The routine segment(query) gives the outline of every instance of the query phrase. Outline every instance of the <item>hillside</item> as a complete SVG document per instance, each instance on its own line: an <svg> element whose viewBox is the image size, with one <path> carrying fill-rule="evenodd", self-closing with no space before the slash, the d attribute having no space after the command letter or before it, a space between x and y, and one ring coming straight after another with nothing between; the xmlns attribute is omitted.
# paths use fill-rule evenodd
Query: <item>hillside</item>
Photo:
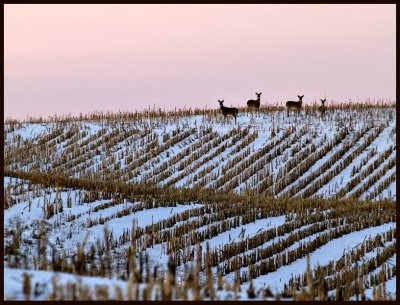
<svg viewBox="0 0 400 305"><path fill-rule="evenodd" d="M240 114L236 126L231 119L225 122L220 114L126 119L121 118L93 121L82 120L40 124L5 124L5 154L6 168L12 170L58 172L71 177L86 177L127 182L146 182L165 186L188 187L201 187L239 192L250 191L271 196L304 197L323 196L353 197L363 199L396 198L395 185L395 108L339 109L330 110L322 117L319 112L311 109L304 111L299 116L292 113L288 117L285 111L269 111L258 115Z"/></svg>
<svg viewBox="0 0 400 305"><path fill-rule="evenodd" d="M6 298L59 299L100 299L112 297L127 299L233 299L276 299L361 299L394 298L396 262L396 205L394 201L368 201L325 199L271 199L248 195L240 195L202 190L177 190L141 185L67 178L42 174L26 174L24 179L5 177L6 197L4 219L5 267Z"/></svg>
<svg viewBox="0 0 400 305"><path fill-rule="evenodd" d="M9 122L5 123L4 224L4 286L6 299L62 300L67 299L161 299L165 300L186 299L327 300L395 299L396 290L396 201L395 176L396 132L394 107L338 108L328 110L324 116L310 107L298 115L281 111L262 111L259 116L241 113L236 124L214 112L189 115L141 115L134 117L115 116L31 123Z"/></svg>

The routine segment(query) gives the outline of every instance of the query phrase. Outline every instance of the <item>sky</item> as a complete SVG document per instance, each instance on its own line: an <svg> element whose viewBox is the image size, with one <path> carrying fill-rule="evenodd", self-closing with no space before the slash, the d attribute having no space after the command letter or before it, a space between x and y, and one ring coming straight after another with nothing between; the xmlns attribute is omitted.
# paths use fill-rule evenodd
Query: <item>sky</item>
<svg viewBox="0 0 400 305"><path fill-rule="evenodd" d="M178 108L219 108L218 99L225 100L225 106L245 106L248 99L256 99L255 92L262 92L261 105L281 103L297 99L297 95L304 95L303 102L307 104L326 96L328 102L361 101L368 99L395 99L396 93L395 80L396 51L395 42L396 15L394 4L329 5L325 4L290 5L264 4L245 5L241 4L205 5L183 4L179 5L131 4L126 5L18 4L5 4L4 9L4 68L5 84L4 109L6 118L24 119L28 116L42 116L87 113L95 111L132 111L155 107L167 110Z"/></svg>

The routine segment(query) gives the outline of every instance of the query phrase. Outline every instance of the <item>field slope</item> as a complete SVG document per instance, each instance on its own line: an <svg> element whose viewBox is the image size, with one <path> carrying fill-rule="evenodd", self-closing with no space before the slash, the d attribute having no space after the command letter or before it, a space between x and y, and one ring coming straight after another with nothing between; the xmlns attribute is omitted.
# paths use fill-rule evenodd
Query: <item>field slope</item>
<svg viewBox="0 0 400 305"><path fill-rule="evenodd" d="M266 299L297 300L301 299L338 300L394 299L396 291L396 205L395 174L396 170L395 109L391 107L338 108L328 110L324 116L311 108L297 114L280 111L264 111L259 115L241 114L236 125L215 113L194 115L115 117L29 123L9 122L5 123L4 214L4 286L6 299L92 299L96 300L113 299L204 299Z"/></svg>
<svg viewBox="0 0 400 305"><path fill-rule="evenodd" d="M258 115L241 114L236 125L231 121L225 122L220 115L200 115L125 119L121 117L99 120L78 120L48 123L5 124L5 167L10 170L37 171L59 173L72 177L84 177L131 182L142 182L187 188L202 187L218 190L230 190L238 193L249 191L276 197L350 197L364 199L395 198L396 147L395 134L395 108L391 107L377 108L334 109L327 111L324 116L314 110L307 110L298 115L281 111L269 111Z"/></svg>

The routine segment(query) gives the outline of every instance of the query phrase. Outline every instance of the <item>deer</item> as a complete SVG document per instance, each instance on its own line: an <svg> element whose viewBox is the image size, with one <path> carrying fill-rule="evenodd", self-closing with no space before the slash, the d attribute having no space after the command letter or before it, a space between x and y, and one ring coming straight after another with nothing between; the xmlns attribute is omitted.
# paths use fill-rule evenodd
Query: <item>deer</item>
<svg viewBox="0 0 400 305"><path fill-rule="evenodd" d="M247 107L250 109L255 108L259 113L260 103L260 97L262 93L263 92L257 93L258 92L254 93L257 95L257 100L248 100L247 103Z"/></svg>
<svg viewBox="0 0 400 305"><path fill-rule="evenodd" d="M325 106L324 103L326 102L326 98L324 99L320 99L321 103L322 103L320 107L319 106L319 111L320 111L322 115L324 115L326 108L325 110Z"/></svg>
<svg viewBox="0 0 400 305"><path fill-rule="evenodd" d="M302 100L304 96L305 95L299 96L301 95L298 95L299 101L288 101L286 102L286 106L289 113L289 109L292 108L298 109L300 111L302 104Z"/></svg>
<svg viewBox="0 0 400 305"><path fill-rule="evenodd" d="M219 104L220 104L220 108L225 119L229 115L233 116L235 119L235 125L236 123L236 118L238 114L238 109L233 107L232 108L223 106L224 100L218 100Z"/></svg>

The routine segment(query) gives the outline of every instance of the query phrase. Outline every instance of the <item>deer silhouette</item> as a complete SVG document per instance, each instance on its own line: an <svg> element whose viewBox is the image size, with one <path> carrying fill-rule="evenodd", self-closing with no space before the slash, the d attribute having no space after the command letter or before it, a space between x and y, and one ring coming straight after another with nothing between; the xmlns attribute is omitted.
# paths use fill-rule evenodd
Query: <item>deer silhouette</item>
<svg viewBox="0 0 400 305"><path fill-rule="evenodd" d="M326 102L326 98L324 99L320 99L321 103L321 107L320 105L319 110L323 116L324 114L326 109L324 103Z"/></svg>
<svg viewBox="0 0 400 305"><path fill-rule="evenodd" d="M248 100L247 103L247 107L250 109L254 109L252 108L256 109L257 112L259 112L260 104L260 97L262 93L263 92L257 93L256 91L257 99L255 100Z"/></svg>
<svg viewBox="0 0 400 305"><path fill-rule="evenodd" d="M299 110L299 112L302 106L302 100L304 96L305 95L298 95L299 101L288 101L286 102L286 106L289 113L289 109L293 108Z"/></svg>
<svg viewBox="0 0 400 305"><path fill-rule="evenodd" d="M233 116L235 119L235 125L236 123L236 118L238 114L238 109L233 107L226 107L223 105L224 101L225 100L218 100L219 104L220 104L220 108L225 119L229 115Z"/></svg>

